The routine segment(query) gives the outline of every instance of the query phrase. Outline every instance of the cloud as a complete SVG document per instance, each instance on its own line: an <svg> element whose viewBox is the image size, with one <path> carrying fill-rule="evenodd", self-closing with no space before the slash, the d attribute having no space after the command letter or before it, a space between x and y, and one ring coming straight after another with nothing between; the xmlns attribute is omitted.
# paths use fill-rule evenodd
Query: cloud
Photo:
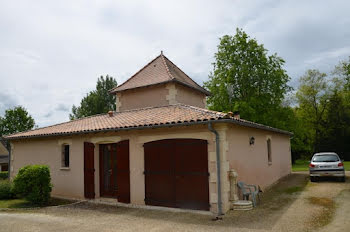
<svg viewBox="0 0 350 232"><path fill-rule="evenodd" d="M5 92L0 92L0 116L3 116L6 110L11 108L15 107L18 103L17 99L15 98L16 97Z"/></svg>
<svg viewBox="0 0 350 232"><path fill-rule="evenodd" d="M45 118L50 118L53 114L53 112L51 111L44 115Z"/></svg>
<svg viewBox="0 0 350 232"><path fill-rule="evenodd" d="M60 103L60 105L59 103L55 109L56 111L60 111L67 112L70 110L69 106L68 106L64 104Z"/></svg>
<svg viewBox="0 0 350 232"><path fill-rule="evenodd" d="M156 0L151 2L147 1L59 1L54 2L41 0L33 2L25 2L6 1L1 4L0 13L0 94L0 115L6 107L18 104L25 106L40 127L69 120L68 115L71 104L78 105L82 97L95 87L96 81L99 76L107 73L116 78L120 84L146 64L163 50L168 57L195 80L202 84L208 77L220 37L226 34L234 34L236 26L242 28L272 53L276 53L285 59L286 63L285 67L292 79L291 84L295 86L297 78L309 68L318 68L322 71L329 70L342 59L349 55L350 39L350 18L347 13L350 5L347 1L320 2L315 0L298 2L292 1L245 1L241 0L233 1L226 0L218 1L190 1L180 0L175 2Z"/></svg>

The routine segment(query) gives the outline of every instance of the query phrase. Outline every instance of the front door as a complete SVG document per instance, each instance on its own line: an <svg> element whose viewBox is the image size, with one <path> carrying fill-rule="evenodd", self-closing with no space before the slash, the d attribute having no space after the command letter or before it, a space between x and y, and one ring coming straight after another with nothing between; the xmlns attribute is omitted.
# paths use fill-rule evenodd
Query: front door
<svg viewBox="0 0 350 232"><path fill-rule="evenodd" d="M125 140L120 142L111 144L101 144L100 147L100 195L103 197L108 197L117 198L119 202L130 203L130 188L129 153L129 140Z"/></svg>

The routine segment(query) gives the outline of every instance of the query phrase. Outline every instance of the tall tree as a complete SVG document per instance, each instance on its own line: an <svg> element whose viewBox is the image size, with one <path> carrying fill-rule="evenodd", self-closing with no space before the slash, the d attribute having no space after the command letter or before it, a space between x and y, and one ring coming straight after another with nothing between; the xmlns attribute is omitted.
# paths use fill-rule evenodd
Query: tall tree
<svg viewBox="0 0 350 232"><path fill-rule="evenodd" d="M318 150L323 151L332 151L336 152L343 157L350 160L350 143L348 142L350 139L350 109L349 105L345 102L344 93L343 91L338 91L336 88L332 93L330 97L324 122L322 126L320 141L318 145Z"/></svg>
<svg viewBox="0 0 350 232"><path fill-rule="evenodd" d="M313 150L314 152L318 151L320 143L321 133L323 123L325 122L326 108L329 101L329 85L326 74L322 73L318 70L309 70L299 79L300 85L296 94L299 106L297 109L298 111L298 116L305 122L304 125L310 130L312 138Z"/></svg>
<svg viewBox="0 0 350 232"><path fill-rule="evenodd" d="M4 117L0 117L0 137L6 135L29 130L33 129L35 125L35 122L33 118L29 114L25 108L21 106L17 106L12 109L9 109L5 111L5 113Z"/></svg>
<svg viewBox="0 0 350 232"><path fill-rule="evenodd" d="M107 75L105 79L102 75L97 81L96 89L88 93L81 101L80 106L73 105L72 112L69 116L71 120L102 113L106 113L110 110L116 110L116 99L115 95L112 95L108 92L117 85L117 81L114 78Z"/></svg>
<svg viewBox="0 0 350 232"><path fill-rule="evenodd" d="M215 59L213 72L209 75L209 80L203 84L212 94L208 99L208 105L210 109L221 111L240 111L242 118L272 126L278 126L282 118L276 117L276 113L281 114L285 113L282 104L285 94L292 89L287 83L290 79L286 72L283 68L284 60L275 54L269 56L266 49L254 39L250 38L243 30L237 28L235 36L226 35L221 38L218 46L218 50L215 54Z"/></svg>
<svg viewBox="0 0 350 232"><path fill-rule="evenodd" d="M325 118L324 123L322 127L319 145L318 150L329 151L335 151L347 160L350 160L350 143L348 142L350 139L350 58L347 60L342 61L337 65L332 73L333 78L331 80L329 101L326 108L326 114Z"/></svg>

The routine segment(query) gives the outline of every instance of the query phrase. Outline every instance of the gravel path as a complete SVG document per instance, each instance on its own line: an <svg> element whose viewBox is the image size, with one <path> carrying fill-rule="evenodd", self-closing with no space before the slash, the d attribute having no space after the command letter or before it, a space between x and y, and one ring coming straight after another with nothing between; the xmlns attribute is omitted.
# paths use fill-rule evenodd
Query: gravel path
<svg viewBox="0 0 350 232"><path fill-rule="evenodd" d="M68 207L54 208L26 211L0 212L0 231L73 231L95 231L171 231L264 231L348 231L350 227L349 220L346 220L350 212L350 184L349 177L346 183L339 183L331 181L324 181L316 183L307 183L307 173L300 173L289 176L264 194L260 206L252 211L239 212L231 211L224 216L223 220L212 221L212 216L187 213L166 212L153 210L133 209L110 206L104 206L92 204L84 204Z"/></svg>

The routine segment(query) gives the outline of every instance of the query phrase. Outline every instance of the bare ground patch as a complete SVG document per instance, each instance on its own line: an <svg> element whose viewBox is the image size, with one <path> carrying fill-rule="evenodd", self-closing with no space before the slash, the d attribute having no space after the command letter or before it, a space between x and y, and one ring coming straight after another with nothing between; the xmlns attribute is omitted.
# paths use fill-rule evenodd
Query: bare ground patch
<svg viewBox="0 0 350 232"><path fill-rule="evenodd" d="M334 200L330 198L320 197L310 197L306 199L308 200L308 201L311 205L315 206L315 212L310 219L306 224L307 230L313 230L318 229L325 226L330 223L333 219L336 209L336 204Z"/></svg>
<svg viewBox="0 0 350 232"><path fill-rule="evenodd" d="M0 220L1 228L5 231L93 231L200 231L237 231L241 232L254 231L260 232L275 231L291 232L300 231L347 231L350 226L350 222L347 218L350 213L350 190L350 184L349 177L346 183L340 183L332 181L324 181L311 184L308 180L308 173L293 173L263 193L261 201L258 207L250 211L230 211L220 221L212 221L213 216L188 213L166 212L154 210L136 209L83 203L78 205L29 211L21 213L17 212L0 213ZM327 214L326 209L336 210L331 215ZM322 221L319 226L315 227L315 221Z"/></svg>

